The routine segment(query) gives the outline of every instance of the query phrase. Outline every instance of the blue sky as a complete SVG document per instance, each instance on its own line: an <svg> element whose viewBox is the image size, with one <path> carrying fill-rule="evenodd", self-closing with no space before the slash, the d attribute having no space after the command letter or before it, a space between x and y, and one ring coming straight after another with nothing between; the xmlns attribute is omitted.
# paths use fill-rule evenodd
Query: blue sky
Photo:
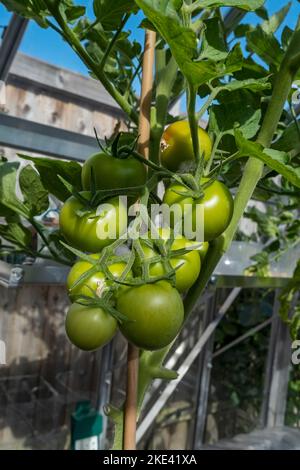
<svg viewBox="0 0 300 470"><path fill-rule="evenodd" d="M87 73L86 67L81 62L73 52L68 45L64 43L57 33L49 29L43 30L32 21L29 25L19 49L23 52L64 68L68 68L74 71L85 74ZM141 15L137 15L132 18L128 24L128 29L132 30L132 36L139 41L143 41L143 30L138 27L141 20ZM293 5L285 23L294 28L297 18L300 13L300 5L296 0L292 0ZM266 5L271 13L277 11L287 3L285 0L267 0ZM10 15L1 4L0 6L0 25L5 25L9 22ZM249 13L244 21L251 22L255 25L259 20L255 14ZM90 13L92 1L83 0L78 2L87 6Z"/></svg>

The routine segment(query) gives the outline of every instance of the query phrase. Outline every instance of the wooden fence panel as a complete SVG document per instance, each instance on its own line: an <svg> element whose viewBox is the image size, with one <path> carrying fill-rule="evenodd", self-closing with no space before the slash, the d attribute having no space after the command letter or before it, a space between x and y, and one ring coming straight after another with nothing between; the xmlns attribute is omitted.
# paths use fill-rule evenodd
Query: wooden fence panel
<svg viewBox="0 0 300 470"><path fill-rule="evenodd" d="M49 446L53 448L57 445L57 435L63 433L65 444L67 440L67 426L69 425L70 413L79 399L90 399L95 405L101 353L84 353L70 345L64 330L64 320L69 301L64 287L50 286L24 286L17 289L6 289L0 286L0 338L5 341L7 350L6 365L0 367L0 448L45 448L45 435Z"/></svg>

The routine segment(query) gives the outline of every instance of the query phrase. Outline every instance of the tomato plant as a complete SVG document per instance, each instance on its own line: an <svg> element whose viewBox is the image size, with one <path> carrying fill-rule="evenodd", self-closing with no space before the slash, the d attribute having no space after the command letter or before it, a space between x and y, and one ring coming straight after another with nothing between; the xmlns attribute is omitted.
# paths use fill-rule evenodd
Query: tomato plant
<svg viewBox="0 0 300 470"><path fill-rule="evenodd" d="M130 342L143 349L152 350L160 349L171 343L177 335L183 322L184 316L184 310L182 301L178 292L167 281L163 281L156 283L130 287L121 291L117 301L117 309L130 320L119 325L122 332Z"/></svg>
<svg viewBox="0 0 300 470"><path fill-rule="evenodd" d="M20 168L17 162L0 162L0 215L5 220L0 229L0 235L6 242L0 247L3 253L17 252L36 258L51 259L71 266L80 258L72 276L81 275L97 296L90 296L83 285L79 292L85 305L73 305L67 319L74 318L74 329L67 325L68 333L80 347L91 349L105 343L114 330L103 328L103 318L115 327L118 320L124 335L135 344L149 350L167 346L163 352L140 351L139 403L154 378L170 378L173 374L162 367L170 344L185 323L222 257L235 237L245 240L248 236L237 228L244 215L258 224L257 238L266 248L257 257L253 272L265 273L271 261L299 242L299 119L293 102L294 82L299 79L300 59L300 26L282 28L282 35L277 33L291 5L271 16L263 8L264 0L223 1L203 0L164 1L152 0L119 1L116 9L110 0L93 1L93 14L85 14L85 7L68 0L17 1L3 0L7 8L35 21L44 28L53 28L82 60L94 78L98 80L124 113L123 123L132 137L116 155L107 148L90 158L82 167L79 163L25 156L35 167ZM146 244L140 228L151 215L152 202L161 203L161 196L167 205L204 204L204 225L205 241L197 252L185 253L177 239L170 248L153 240ZM133 144L139 132L139 110L139 84L143 54L140 44L130 36L127 22L138 11L144 18L143 25L157 32L155 56L155 84L147 99L151 100L150 141L139 144L149 147L149 161L145 161ZM127 227L127 213L117 198L120 192L131 197L131 186L139 187L140 209L132 218L138 229L137 239L130 235L128 240L119 237ZM48 209L50 193L64 203L60 215L60 231L49 231L37 218ZM282 318L290 324L294 336L299 330L299 315L296 310L292 321L287 314L287 307L299 284L299 268L283 294ZM241 12L255 11L259 24L245 23L238 25L224 17L224 8L234 5ZM96 209L110 201L120 216L114 237L98 236L98 229L105 228L114 211ZM123 408L110 412L117 424L117 435L122 442ZM91 259L86 258L86 251L99 257L99 271L86 275ZM187 101L183 115L174 116L174 103L184 96ZM108 288L102 297L97 290L100 273L105 273ZM267 205L266 212L260 213L257 207L249 208L250 199ZM38 234L41 250L34 247L29 226ZM114 273L108 270L113 263L126 265L125 271ZM136 277L126 277L133 265ZM158 256L147 271L147 261ZM183 297L185 313L179 292L187 289ZM117 312L128 318L129 322L121 321ZM145 178L144 164L148 166L149 179ZM206 130L198 127L206 119ZM167 187L165 194L161 194L163 184ZM92 196L85 199L84 189Z"/></svg>
<svg viewBox="0 0 300 470"><path fill-rule="evenodd" d="M66 332L71 342L79 348L86 351L92 351L103 346L111 340L117 331L117 321L108 313L103 309L96 307L85 306L78 303L73 303L68 310L66 318Z"/></svg>

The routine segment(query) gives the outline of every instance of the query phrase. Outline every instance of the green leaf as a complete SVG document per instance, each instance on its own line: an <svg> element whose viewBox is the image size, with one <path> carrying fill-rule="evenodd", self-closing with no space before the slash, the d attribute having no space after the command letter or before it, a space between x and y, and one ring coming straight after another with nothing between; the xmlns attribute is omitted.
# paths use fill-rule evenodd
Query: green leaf
<svg viewBox="0 0 300 470"><path fill-rule="evenodd" d="M245 37L248 32L252 30L252 26L248 24L239 24L234 30L235 37L238 38Z"/></svg>
<svg viewBox="0 0 300 470"><path fill-rule="evenodd" d="M284 53L278 41L273 34L267 34L260 26L246 34L247 40L247 45L250 51L258 55L266 64L275 66L279 69Z"/></svg>
<svg viewBox="0 0 300 470"><path fill-rule="evenodd" d="M66 7L64 11L66 17L69 22L72 22L85 15L85 12L86 10L84 6L74 5L75 6Z"/></svg>
<svg viewBox="0 0 300 470"><path fill-rule="evenodd" d="M280 297L280 308L279 313L281 317L284 322L290 325L290 329L291 335L293 339L297 339L299 333L300 327L300 309L299 305L296 305L293 314L292 318L290 318L291 308L295 294L298 292L300 283L300 260L298 260L296 267L293 274L293 278L289 281L287 286L282 290Z"/></svg>
<svg viewBox="0 0 300 470"><path fill-rule="evenodd" d="M18 198L16 194L17 173L19 166L19 162L7 162L0 165L0 204L22 216L29 218L29 212L25 205Z"/></svg>
<svg viewBox="0 0 300 470"><path fill-rule="evenodd" d="M0 203L0 217L4 217L9 219L10 220L16 218L17 220L19 216L18 215L15 211L7 207Z"/></svg>
<svg viewBox="0 0 300 470"><path fill-rule="evenodd" d="M151 30L156 32L156 28L154 27L153 23L146 18L144 18L141 22L139 26L140 28L147 29Z"/></svg>
<svg viewBox="0 0 300 470"><path fill-rule="evenodd" d="M93 4L94 12L95 16L100 20L102 25L105 30L110 31L117 29L120 24L122 18L124 14L137 11L136 7L132 0L94 0Z"/></svg>
<svg viewBox="0 0 300 470"><path fill-rule="evenodd" d="M210 59L215 61L222 60L226 58L228 54L228 50L226 44L224 36L224 32L222 28L221 22L219 18L213 18L204 21L205 27L205 31L203 41L202 50L200 56L200 60L206 59Z"/></svg>
<svg viewBox="0 0 300 470"><path fill-rule="evenodd" d="M252 59L254 58L249 57L248 59L244 59L243 62L242 69L238 71L233 74L235 78L239 80L252 79L259 79L263 78L267 76L269 72L263 67L259 64Z"/></svg>
<svg viewBox="0 0 300 470"><path fill-rule="evenodd" d="M81 183L81 164L72 161L68 162L56 159L37 157L32 157L22 154L17 154L22 158L34 162L35 166L39 172L43 186L52 194L60 200L64 201L72 195L67 189L60 179L59 176L63 177L66 181L72 185L77 191L81 191L82 188Z"/></svg>
<svg viewBox="0 0 300 470"><path fill-rule="evenodd" d="M288 3L282 8L268 19L261 24L261 27L265 33L270 34L275 33L281 25L285 19L291 7L291 2Z"/></svg>
<svg viewBox="0 0 300 470"><path fill-rule="evenodd" d="M300 330L300 308L298 305L295 309L295 310L290 323L290 330L291 336L294 340L298 339L299 334ZM300 382L299 385L300 387Z"/></svg>
<svg viewBox="0 0 300 470"><path fill-rule="evenodd" d="M295 168L288 164L289 160L289 156L287 153L278 151L273 149L268 149L257 143L246 140L243 136L240 131L236 131L235 136L236 142L239 149L239 156L242 157L249 157L249 156L257 158L266 164L270 168L280 174L296 187L300 188L300 168Z"/></svg>
<svg viewBox="0 0 300 470"><path fill-rule="evenodd" d="M49 206L48 191L44 187L41 181L39 174L29 164L20 171L19 180L20 187L24 198L24 203L27 207L31 217L41 214L47 210Z"/></svg>
<svg viewBox="0 0 300 470"><path fill-rule="evenodd" d="M286 50L289 44L294 32L292 29L287 26L285 26L282 32L281 39L282 46L284 50Z"/></svg>
<svg viewBox="0 0 300 470"><path fill-rule="evenodd" d="M265 20L269 20L267 19L269 18L267 9L264 6L260 8L259 7L256 11L255 9L255 14L259 17Z"/></svg>
<svg viewBox="0 0 300 470"><path fill-rule="evenodd" d="M49 13L46 5L43 0L23 0L19 1L13 0L3 0L2 2L7 9L8 10L16 13L23 17L35 20L41 27L45 28L49 27L46 21L45 22L46 17Z"/></svg>
<svg viewBox="0 0 300 470"><path fill-rule="evenodd" d="M239 45L235 46L225 59L221 61L205 60L199 60L199 52L197 48L197 38L195 32L191 29L184 26L182 19L178 11L178 2L175 0L171 0L167 2L159 0L135 0L136 4L142 9L144 13L168 44L177 63L183 74L192 85L199 86L215 78L221 77L239 70L242 66L243 55Z"/></svg>
<svg viewBox="0 0 300 470"><path fill-rule="evenodd" d="M32 236L30 230L22 225L21 223L11 223L8 225L0 225L0 236L12 243L22 248L26 248L30 247Z"/></svg>
<svg viewBox="0 0 300 470"><path fill-rule="evenodd" d="M222 87L222 90L227 91L236 91L242 89L246 89L251 91L256 92L271 88L271 84L268 82L269 78L270 77L264 77L266 78L257 79L235 80L231 81Z"/></svg>
<svg viewBox="0 0 300 470"><path fill-rule="evenodd" d="M280 137L271 147L275 149L281 151L289 152L291 151L300 152L300 135L299 131L300 125L300 121L297 122L299 123L293 122L286 128L284 130Z"/></svg>
<svg viewBox="0 0 300 470"><path fill-rule="evenodd" d="M246 139L253 138L258 132L260 125L261 115L262 115L260 107L254 107L253 99L246 93L238 94L239 98L219 105L213 105L210 110L210 114L209 129L216 134L223 133L234 135L236 129L238 129ZM241 106L240 98L243 102L243 106Z"/></svg>
<svg viewBox="0 0 300 470"><path fill-rule="evenodd" d="M222 7L226 6L240 8L249 11L253 11L263 6L266 0L225 0L221 1L215 0L200 0L199 4L203 8L211 8Z"/></svg>
<svg viewBox="0 0 300 470"><path fill-rule="evenodd" d="M48 240L55 248L55 250L59 258L65 258L63 259L68 260L73 263L74 263L76 259L76 256L63 246L61 242L63 239L61 232L59 230L55 230L50 232L49 231Z"/></svg>

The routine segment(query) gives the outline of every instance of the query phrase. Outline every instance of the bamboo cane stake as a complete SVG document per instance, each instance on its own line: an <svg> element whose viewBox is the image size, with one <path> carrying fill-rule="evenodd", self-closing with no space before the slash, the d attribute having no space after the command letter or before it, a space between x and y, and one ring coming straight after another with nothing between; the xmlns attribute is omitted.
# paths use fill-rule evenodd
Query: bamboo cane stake
<svg viewBox="0 0 300 470"><path fill-rule="evenodd" d="M149 152L150 130L151 126L150 121L153 80L153 72L155 52L156 33L152 31L147 30L145 34L144 54L143 58L141 98L140 105L138 150L145 158L149 159ZM138 372L139 360L139 349L128 342L127 365L127 375L126 396L124 414L124 427L123 450L136 450L136 444L137 403Z"/></svg>

